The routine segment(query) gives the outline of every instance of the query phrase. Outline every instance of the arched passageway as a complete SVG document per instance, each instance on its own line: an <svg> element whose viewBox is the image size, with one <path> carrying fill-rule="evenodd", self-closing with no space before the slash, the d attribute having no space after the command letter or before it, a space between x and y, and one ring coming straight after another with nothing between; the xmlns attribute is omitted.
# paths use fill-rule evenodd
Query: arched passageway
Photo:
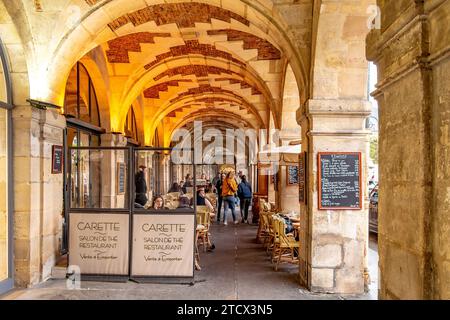
<svg viewBox="0 0 450 320"><path fill-rule="evenodd" d="M14 257L16 286L25 286L45 281L68 246L65 230L70 195L62 193L73 180L79 203L88 203L94 194L98 201L90 203L122 203L125 197L120 188L125 156L110 155L94 166L86 165L79 153L69 156L60 171L54 169L51 155L60 147L116 148L141 147L172 148L186 136L185 143L202 150L197 164L208 161L207 173L217 173L220 167L248 173L255 198L275 203L275 211L296 212L300 214L298 285L318 293L361 294L369 287L368 177L369 137L366 122L372 111L368 96L368 58L378 64L378 87L375 95L380 105L380 161L385 166L380 173L380 261L382 298L448 297L446 252L439 244L446 243L447 163L447 80L448 41L439 41L432 34L447 34L448 1L415 2L406 0L390 2L372 0L344 1L199 0L195 1L161 0L71 0L52 3L0 0L0 36L9 58L13 101L14 153ZM332 203L325 196L323 173L329 156L345 157L349 154L355 159L354 203L344 206ZM165 152L158 159L142 158L151 169L160 168L155 181L148 177L148 186L161 186L184 177L190 168L169 169ZM244 137L227 145L227 132ZM229 163L210 163L231 153ZM66 168L70 160L77 164L71 173ZM97 174L102 170L110 171L101 180ZM413 145L409 139L417 134L419 143ZM411 194L419 200L419 205L411 204ZM150 199L156 195L155 190L146 190ZM292 172L303 172L296 182ZM416 165L416 158L421 170L407 170Z"/></svg>

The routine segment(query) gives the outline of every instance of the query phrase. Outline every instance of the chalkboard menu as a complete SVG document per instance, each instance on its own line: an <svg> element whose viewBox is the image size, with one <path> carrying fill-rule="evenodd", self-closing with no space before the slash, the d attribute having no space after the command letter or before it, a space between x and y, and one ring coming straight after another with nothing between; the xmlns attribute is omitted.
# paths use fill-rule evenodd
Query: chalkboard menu
<svg viewBox="0 0 450 320"><path fill-rule="evenodd" d="M297 185L299 181L298 178L299 178L298 175L299 167L295 165L288 165L287 168L287 185Z"/></svg>
<svg viewBox="0 0 450 320"><path fill-rule="evenodd" d="M361 169L361 153L343 153L318 153L319 201L319 209L336 210L340 209L355 210L362 209Z"/></svg>
<svg viewBox="0 0 450 320"><path fill-rule="evenodd" d="M63 147L54 145L53 147L52 145L52 174L57 174L62 173L63 163Z"/></svg>
<svg viewBox="0 0 450 320"><path fill-rule="evenodd" d="M117 175L117 194L120 195L125 193L126 189L126 167L125 163L118 163L117 166L118 166L117 169L118 170Z"/></svg>
<svg viewBox="0 0 450 320"><path fill-rule="evenodd" d="M307 185L306 182L306 163L307 159L306 156L306 152L304 152L300 154L299 155L298 178L299 192L299 202L302 203L306 204L306 197L307 199L306 192Z"/></svg>

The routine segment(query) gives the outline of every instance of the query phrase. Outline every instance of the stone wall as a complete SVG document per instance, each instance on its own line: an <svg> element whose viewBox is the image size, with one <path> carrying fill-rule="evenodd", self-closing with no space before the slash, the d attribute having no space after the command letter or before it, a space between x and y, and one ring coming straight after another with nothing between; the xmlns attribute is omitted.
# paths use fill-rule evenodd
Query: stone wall
<svg viewBox="0 0 450 320"><path fill-rule="evenodd" d="M65 126L65 119L58 112L33 109L30 105L15 106L13 111L14 149L14 194L15 210L14 214L15 264L16 268L15 275L16 285L21 286L33 285L48 278L60 252L63 203L63 174L51 174L52 164L52 145L63 145L63 130Z"/></svg>
<svg viewBox="0 0 450 320"><path fill-rule="evenodd" d="M378 91L374 94L380 105L380 148L379 153L380 171L379 208L380 299L446 299L450 297L449 239L448 229L450 225L448 221L450 197L449 160L449 90L450 86L449 69L450 27L448 21L450 2L437 0L422 2L403 0L394 2L379 1L382 17L381 30L373 31L368 37L367 56L378 65L379 75Z"/></svg>

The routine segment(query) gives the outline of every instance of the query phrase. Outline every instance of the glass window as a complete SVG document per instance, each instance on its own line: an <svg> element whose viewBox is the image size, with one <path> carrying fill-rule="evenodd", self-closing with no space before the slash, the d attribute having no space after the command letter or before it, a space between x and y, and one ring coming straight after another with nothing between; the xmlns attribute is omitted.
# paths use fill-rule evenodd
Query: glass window
<svg viewBox="0 0 450 320"><path fill-rule="evenodd" d="M71 208L82 209L125 209L129 208L129 187L128 150L119 150L73 149L70 153L71 164L70 189ZM82 140L88 136L85 136L80 139Z"/></svg>
<svg viewBox="0 0 450 320"><path fill-rule="evenodd" d="M6 77L5 72L3 66L3 64L0 59L0 101L3 102L7 103L8 102L8 98L7 93L8 95L7 88Z"/></svg>
<svg viewBox="0 0 450 320"><path fill-rule="evenodd" d="M99 127L101 126L99 112L98 102L92 81L86 69L82 64L78 62L70 73L67 81L64 108L65 116L76 118Z"/></svg>
<svg viewBox="0 0 450 320"><path fill-rule="evenodd" d="M131 107L127 115L125 125L125 133L126 137L130 138L138 142L137 125L136 117L134 112L133 107Z"/></svg>
<svg viewBox="0 0 450 320"><path fill-rule="evenodd" d="M135 188L134 206L138 209L155 210L193 210L195 196L194 183L194 165L174 164L171 160L170 151L136 150L135 165L136 170L134 182Z"/></svg>

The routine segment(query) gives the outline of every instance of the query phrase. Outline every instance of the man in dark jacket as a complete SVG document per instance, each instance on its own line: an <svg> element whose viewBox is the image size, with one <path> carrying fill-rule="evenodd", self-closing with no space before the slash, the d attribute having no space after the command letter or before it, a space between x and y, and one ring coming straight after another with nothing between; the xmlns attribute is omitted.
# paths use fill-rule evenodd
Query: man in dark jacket
<svg viewBox="0 0 450 320"><path fill-rule="evenodd" d="M218 205L217 212L217 222L221 223L220 222L220 218L222 205L223 200L222 193L222 186L224 179L225 181L226 175L223 173L222 173L220 178L217 182L216 185L216 189L218 197L218 202L217 200Z"/></svg>
<svg viewBox="0 0 450 320"><path fill-rule="evenodd" d="M248 223L248 213L252 198L252 190L251 185L247 182L247 178L244 174L241 178L241 182L238 187L238 196L240 200L240 206L242 221L242 223Z"/></svg>
<svg viewBox="0 0 450 320"><path fill-rule="evenodd" d="M148 200L147 195L147 188L145 175L145 171L146 167L144 166L140 166L138 171L135 176L135 189L136 197L135 202L143 206L147 204Z"/></svg>

